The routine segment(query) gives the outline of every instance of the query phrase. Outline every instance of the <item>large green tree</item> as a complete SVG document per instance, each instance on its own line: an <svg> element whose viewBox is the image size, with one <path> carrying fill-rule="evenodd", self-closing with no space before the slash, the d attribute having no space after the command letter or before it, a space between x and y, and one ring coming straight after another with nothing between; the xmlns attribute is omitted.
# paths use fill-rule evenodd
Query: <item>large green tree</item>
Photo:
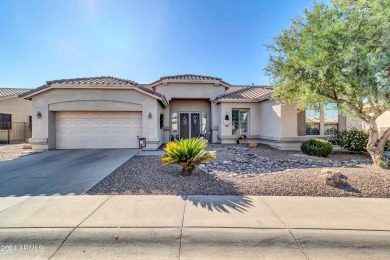
<svg viewBox="0 0 390 260"><path fill-rule="evenodd" d="M390 0L332 0L330 5L315 2L311 9L305 9L302 17L294 18L290 27L282 31L275 39L273 44L268 47L272 53L269 59L269 63L265 70L272 80L275 88L273 97L283 103L295 103L300 110L317 103L334 102L338 103L341 112L351 114L366 122L369 128L369 140L367 149L376 165L385 168L389 168L389 162L383 155L385 143L390 136L390 128L383 133L379 132L376 121L378 117L390 108Z"/></svg>

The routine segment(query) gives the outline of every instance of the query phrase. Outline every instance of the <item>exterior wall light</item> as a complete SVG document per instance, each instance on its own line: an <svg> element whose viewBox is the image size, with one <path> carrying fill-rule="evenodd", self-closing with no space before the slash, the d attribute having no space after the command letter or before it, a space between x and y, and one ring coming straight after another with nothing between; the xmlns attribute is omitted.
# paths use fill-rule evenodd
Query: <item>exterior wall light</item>
<svg viewBox="0 0 390 260"><path fill-rule="evenodd" d="M41 112L37 111L36 116L37 119L41 119L42 116Z"/></svg>
<svg viewBox="0 0 390 260"><path fill-rule="evenodd" d="M149 112L148 117L148 119L152 119L152 115L151 112Z"/></svg>
<svg viewBox="0 0 390 260"><path fill-rule="evenodd" d="M226 127L229 126L230 122L229 115L227 114L225 115L224 124Z"/></svg>

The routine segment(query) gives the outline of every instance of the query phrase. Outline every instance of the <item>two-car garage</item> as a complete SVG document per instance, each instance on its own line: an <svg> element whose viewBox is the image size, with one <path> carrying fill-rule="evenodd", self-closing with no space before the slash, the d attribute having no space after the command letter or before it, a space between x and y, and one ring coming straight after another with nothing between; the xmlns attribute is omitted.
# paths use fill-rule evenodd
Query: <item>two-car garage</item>
<svg viewBox="0 0 390 260"><path fill-rule="evenodd" d="M168 105L166 98L156 91L129 80L112 77L91 77L48 81L43 86L24 94L23 98L32 100L32 105L34 113L32 135L29 141L35 150L58 149L82 149L139 148L139 138L143 138L142 147L146 150L156 150L161 144L163 130L160 125L162 112Z"/></svg>
<svg viewBox="0 0 390 260"><path fill-rule="evenodd" d="M137 137L140 137L142 131L141 112L56 112L56 149L85 149L108 148L137 148L138 146Z"/></svg>

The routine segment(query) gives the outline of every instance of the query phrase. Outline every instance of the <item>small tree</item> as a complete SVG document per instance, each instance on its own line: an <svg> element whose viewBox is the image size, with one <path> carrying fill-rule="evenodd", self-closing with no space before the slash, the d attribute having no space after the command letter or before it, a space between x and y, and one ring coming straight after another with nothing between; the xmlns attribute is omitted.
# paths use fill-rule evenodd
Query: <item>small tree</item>
<svg viewBox="0 0 390 260"><path fill-rule="evenodd" d="M341 112L351 114L358 117L369 126L369 138L367 149L376 165L385 168L389 168L389 161L383 156L384 146L390 135L390 127L383 133L379 133L376 121L390 106L390 0L332 0L330 5L315 3L311 10L305 9L303 17L293 19L290 28L283 30L272 45L268 46L272 53L265 71L272 79L275 86L273 97L283 103L295 103L300 110L317 103L336 102Z"/></svg>
<svg viewBox="0 0 390 260"><path fill-rule="evenodd" d="M182 168L180 175L184 176L191 175L196 166L207 161L211 160L216 158L214 151L207 151L203 150L207 147L208 141L203 138L193 138L191 139L184 139L172 141L167 143L165 149L166 153L160 157L160 161L166 165L171 164L175 164L181 166Z"/></svg>

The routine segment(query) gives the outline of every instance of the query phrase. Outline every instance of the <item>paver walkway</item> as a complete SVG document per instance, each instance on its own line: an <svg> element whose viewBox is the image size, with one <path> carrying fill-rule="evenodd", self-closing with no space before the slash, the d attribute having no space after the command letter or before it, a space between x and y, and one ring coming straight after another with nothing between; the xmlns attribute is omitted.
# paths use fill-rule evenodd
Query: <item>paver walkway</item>
<svg viewBox="0 0 390 260"><path fill-rule="evenodd" d="M390 199L296 197L214 196L145 196L105 195L103 196L66 196L6 197L0 198L0 244L4 250L0 252L0 258L71 259L107 259L120 258L143 259L328 259L390 259Z"/></svg>

